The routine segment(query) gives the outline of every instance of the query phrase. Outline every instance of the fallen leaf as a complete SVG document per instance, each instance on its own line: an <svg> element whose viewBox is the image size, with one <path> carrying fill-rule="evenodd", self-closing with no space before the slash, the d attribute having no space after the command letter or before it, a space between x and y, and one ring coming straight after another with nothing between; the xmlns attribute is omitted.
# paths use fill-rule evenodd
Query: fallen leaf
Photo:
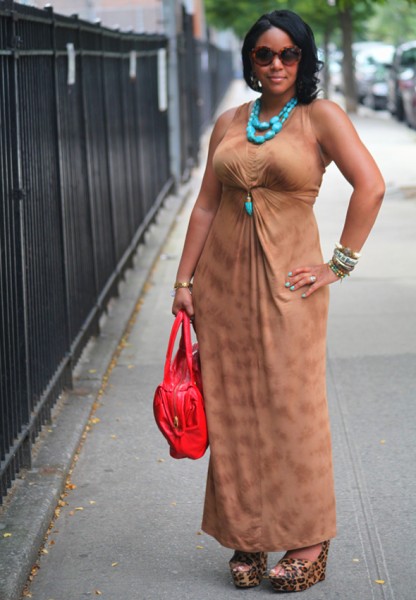
<svg viewBox="0 0 416 600"><path fill-rule="evenodd" d="M385 582L385 580L379 579L374 581L378 584L384 584Z"/></svg>
<svg viewBox="0 0 416 600"><path fill-rule="evenodd" d="M91 505L95 505L96 503L96 501L92 500L90 500L89 503Z"/></svg>
<svg viewBox="0 0 416 600"><path fill-rule="evenodd" d="M96 589L94 593L97 595L102 595L102 592L100 590Z"/></svg>
<svg viewBox="0 0 416 600"><path fill-rule="evenodd" d="M49 543L50 547L51 546L55 545L55 541L54 540L50 540Z"/></svg>
<svg viewBox="0 0 416 600"><path fill-rule="evenodd" d="M117 439L117 435L113 434L110 436L112 439Z"/></svg>
<svg viewBox="0 0 416 600"><path fill-rule="evenodd" d="M132 369L136 366L135 365L131 364L129 366L128 364L128 369Z"/></svg>
<svg viewBox="0 0 416 600"><path fill-rule="evenodd" d="M46 430L51 433L52 432L54 431L51 429Z"/></svg>
<svg viewBox="0 0 416 600"><path fill-rule="evenodd" d="M10 533L4 533L3 536L3 538L8 538L12 537L12 534Z"/></svg>
<svg viewBox="0 0 416 600"><path fill-rule="evenodd" d="M177 502L175 501L170 504L173 506L177 506Z"/></svg>
<svg viewBox="0 0 416 600"><path fill-rule="evenodd" d="M97 369L90 369L88 372L92 374L97 372Z"/></svg>
<svg viewBox="0 0 416 600"><path fill-rule="evenodd" d="M44 547L41 551L42 554L48 554L48 550L45 548Z"/></svg>
<svg viewBox="0 0 416 600"><path fill-rule="evenodd" d="M199 549L204 549L204 547L200 545L197 545L196 548Z"/></svg>
<svg viewBox="0 0 416 600"><path fill-rule="evenodd" d="M380 439L380 444L385 444L385 441L387 440L383 439L381 441Z"/></svg>
<svg viewBox="0 0 416 600"><path fill-rule="evenodd" d="M200 536L204 534L203 533L202 531L198 531L197 534L198 535Z"/></svg>
<svg viewBox="0 0 416 600"><path fill-rule="evenodd" d="M78 511L82 511L85 509L82 507L77 507L73 510Z"/></svg>
<svg viewBox="0 0 416 600"><path fill-rule="evenodd" d="M97 417L93 417L95 418L91 418L89 422L92 424L96 424L100 422L100 419Z"/></svg>
<svg viewBox="0 0 416 600"><path fill-rule="evenodd" d="M165 461L165 459L161 458L157 459L157 462L160 463L164 463Z"/></svg>
<svg viewBox="0 0 416 600"><path fill-rule="evenodd" d="M119 562L114 562L110 565L113 567L115 567L119 565Z"/></svg>
<svg viewBox="0 0 416 600"><path fill-rule="evenodd" d="M356 563L360 562L358 558L354 558L353 557L352 562L358 562Z"/></svg>

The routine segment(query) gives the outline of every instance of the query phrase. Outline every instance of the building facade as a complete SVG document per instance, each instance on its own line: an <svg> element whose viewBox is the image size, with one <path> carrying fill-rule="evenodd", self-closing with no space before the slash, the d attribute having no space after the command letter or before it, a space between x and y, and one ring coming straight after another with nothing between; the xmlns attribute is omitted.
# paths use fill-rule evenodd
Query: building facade
<svg viewBox="0 0 416 600"><path fill-rule="evenodd" d="M163 33L165 29L164 25L163 8L164 0L52 0L51 3L55 12L67 15L78 14L80 18L94 22L100 20L103 26L120 28L122 30L133 30L140 33ZM188 13L195 15L195 38L205 38L205 25L203 0L170 0L177 3L179 10L182 4ZM45 0L20 0L20 3L43 8L46 4Z"/></svg>

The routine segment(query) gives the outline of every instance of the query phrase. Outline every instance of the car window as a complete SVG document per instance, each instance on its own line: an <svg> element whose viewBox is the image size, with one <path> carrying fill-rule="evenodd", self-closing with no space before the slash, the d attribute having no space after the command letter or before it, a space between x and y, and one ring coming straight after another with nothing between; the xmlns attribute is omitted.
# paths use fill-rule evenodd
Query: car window
<svg viewBox="0 0 416 600"><path fill-rule="evenodd" d="M412 49L405 50L402 55L401 62L401 66L404 67L410 67L415 65L416 61L416 48L410 48Z"/></svg>

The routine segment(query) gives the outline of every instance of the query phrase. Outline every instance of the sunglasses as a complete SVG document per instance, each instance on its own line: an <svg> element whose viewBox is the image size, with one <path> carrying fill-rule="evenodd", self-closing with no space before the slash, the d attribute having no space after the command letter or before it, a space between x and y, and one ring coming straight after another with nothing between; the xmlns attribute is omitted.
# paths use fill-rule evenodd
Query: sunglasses
<svg viewBox="0 0 416 600"><path fill-rule="evenodd" d="M251 50L251 56L253 61L260 66L269 66L273 61L275 56L277 56L283 65L288 66L294 65L300 61L302 53L301 49L296 46L289 46L281 48L279 51L274 51L270 48L266 46L258 46Z"/></svg>

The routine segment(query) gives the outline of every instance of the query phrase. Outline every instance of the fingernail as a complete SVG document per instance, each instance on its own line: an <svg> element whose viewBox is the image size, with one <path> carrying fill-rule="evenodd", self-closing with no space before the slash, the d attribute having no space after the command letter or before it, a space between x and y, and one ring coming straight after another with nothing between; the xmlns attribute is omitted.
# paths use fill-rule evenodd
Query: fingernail
<svg viewBox="0 0 416 600"><path fill-rule="evenodd" d="M294 274L291 272L289 272L288 275L290 277Z"/></svg>
<svg viewBox="0 0 416 600"><path fill-rule="evenodd" d="M290 286L290 282L286 282L285 285L286 288Z"/></svg>
<svg viewBox="0 0 416 600"><path fill-rule="evenodd" d="M289 291L294 291L295 290L295 286L293 284L289 289L291 290Z"/></svg>
<svg viewBox="0 0 416 600"><path fill-rule="evenodd" d="M302 298L306 298L306 293L303 293L301 296Z"/></svg>

